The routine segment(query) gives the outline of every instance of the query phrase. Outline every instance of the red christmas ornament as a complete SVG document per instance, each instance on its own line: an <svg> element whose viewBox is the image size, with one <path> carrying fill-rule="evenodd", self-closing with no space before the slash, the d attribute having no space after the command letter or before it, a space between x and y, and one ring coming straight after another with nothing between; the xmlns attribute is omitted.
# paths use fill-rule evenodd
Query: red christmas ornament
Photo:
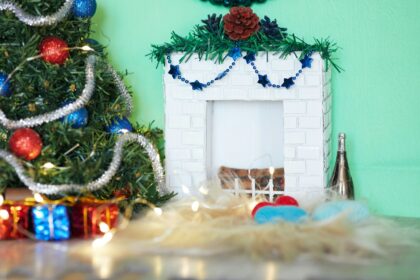
<svg viewBox="0 0 420 280"><path fill-rule="evenodd" d="M57 37L47 37L40 43L39 47L39 51L41 56L44 61L54 64L62 65L68 59L69 55L69 49L67 43L63 40Z"/></svg>
<svg viewBox="0 0 420 280"><path fill-rule="evenodd" d="M299 207L299 202L298 204L297 200L290 196L280 196L276 199L275 203L276 205L289 206L295 206Z"/></svg>
<svg viewBox="0 0 420 280"><path fill-rule="evenodd" d="M27 128L23 128L15 131L11 137L9 141L9 149L17 156L24 159L29 161L34 159L38 157L41 153L43 144L41 138L38 133L31 129Z"/></svg>

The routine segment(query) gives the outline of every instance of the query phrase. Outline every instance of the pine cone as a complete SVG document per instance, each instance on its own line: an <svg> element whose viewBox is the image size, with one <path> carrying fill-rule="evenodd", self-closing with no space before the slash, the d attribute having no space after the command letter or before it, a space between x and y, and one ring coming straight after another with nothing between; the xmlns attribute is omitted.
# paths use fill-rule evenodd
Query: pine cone
<svg viewBox="0 0 420 280"><path fill-rule="evenodd" d="M255 14L254 14L252 9L247 7L234 7L230 9L230 13L224 16L223 20L224 22L224 28L225 32L230 39L235 41L248 39L250 37L259 30L260 26L259 25L259 17Z"/></svg>
<svg viewBox="0 0 420 280"><path fill-rule="evenodd" d="M227 7L238 6L249 6L255 2L256 3L262 3L266 1L267 0L210 0L211 3L217 5L223 5Z"/></svg>
<svg viewBox="0 0 420 280"><path fill-rule="evenodd" d="M277 19L272 21L269 17L265 16L261 21L260 25L263 32L267 37L274 39L282 40L287 37L287 28L280 28L277 23Z"/></svg>
<svg viewBox="0 0 420 280"><path fill-rule="evenodd" d="M202 27L204 28L211 33L216 34L219 32L221 25L221 23L222 15L217 16L216 14L211 14L213 15L208 15L208 17L206 20L202 20L202 21L205 25Z"/></svg>

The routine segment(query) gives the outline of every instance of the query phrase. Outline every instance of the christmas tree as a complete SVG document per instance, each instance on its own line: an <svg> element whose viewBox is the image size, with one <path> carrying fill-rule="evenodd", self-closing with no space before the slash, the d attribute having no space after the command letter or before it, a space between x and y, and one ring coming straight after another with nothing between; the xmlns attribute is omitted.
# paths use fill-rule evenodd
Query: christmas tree
<svg viewBox="0 0 420 280"><path fill-rule="evenodd" d="M106 61L107 57L105 48L96 41L91 39L91 18L97 9L95 0L54 0L44 1L24 0L12 2L0 0L0 193L11 187L27 187L34 192L47 195L53 200L71 195L92 196L104 200L124 196L123 206L140 197L157 206L172 196L164 191L164 181L159 155L154 147L161 147L162 132L149 126L132 125L127 119L132 111L131 96L120 77Z"/></svg>

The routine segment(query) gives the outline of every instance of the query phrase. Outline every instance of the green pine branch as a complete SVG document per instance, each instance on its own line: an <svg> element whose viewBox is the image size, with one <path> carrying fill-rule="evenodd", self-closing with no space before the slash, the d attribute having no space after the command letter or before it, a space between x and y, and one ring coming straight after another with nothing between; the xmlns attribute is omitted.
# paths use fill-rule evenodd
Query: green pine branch
<svg viewBox="0 0 420 280"><path fill-rule="evenodd" d="M219 31L215 33L210 32L198 24L191 33L183 37L174 32L172 34L169 42L159 45L152 45L152 50L148 55L152 61L156 61L158 66L165 63L165 59L168 54L176 52L180 52L184 54L180 62L181 63L188 60L192 55L197 54L200 59L211 60L221 64L226 59L228 51L235 46L235 42L226 37L221 26ZM326 63L326 67L333 66L339 73L343 69L337 64L335 55L338 50L336 43L332 42L329 38L318 40L317 38L313 44L308 44L302 39L293 34L289 35L284 39L274 39L267 36L260 31L247 40L239 42L242 50L256 53L259 52L273 52L283 58L291 54L300 53L299 58L311 53L318 52Z"/></svg>

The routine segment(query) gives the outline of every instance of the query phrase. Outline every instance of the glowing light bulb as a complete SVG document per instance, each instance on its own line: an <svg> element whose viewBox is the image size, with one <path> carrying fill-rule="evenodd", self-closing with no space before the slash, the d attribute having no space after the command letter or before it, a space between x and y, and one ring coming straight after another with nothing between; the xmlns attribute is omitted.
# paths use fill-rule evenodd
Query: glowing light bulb
<svg viewBox="0 0 420 280"><path fill-rule="evenodd" d="M46 170L52 169L56 167L53 163L49 162L47 163L46 163L41 167L44 169L48 169Z"/></svg>
<svg viewBox="0 0 420 280"><path fill-rule="evenodd" d="M45 202L44 201L44 200L41 194L37 193L35 193L34 196L35 201L39 203Z"/></svg>
<svg viewBox="0 0 420 280"><path fill-rule="evenodd" d="M187 186L183 185L182 186L182 191L186 194L190 194L190 190Z"/></svg>
<svg viewBox="0 0 420 280"><path fill-rule="evenodd" d="M4 201L4 196L2 195L0 195L0 206L3 205Z"/></svg>
<svg viewBox="0 0 420 280"><path fill-rule="evenodd" d="M0 219L4 220L8 220L10 216L7 210L2 209L1 211L0 209Z"/></svg>
<svg viewBox="0 0 420 280"><path fill-rule="evenodd" d="M275 168L274 167L270 167L269 170L271 176L273 176L275 171Z"/></svg>
<svg viewBox="0 0 420 280"><path fill-rule="evenodd" d="M248 205L249 209L253 210L258 204L260 202L256 201L250 201Z"/></svg>
<svg viewBox="0 0 420 280"><path fill-rule="evenodd" d="M193 212L198 212L200 205L201 204L197 201L193 202L191 207Z"/></svg>
<svg viewBox="0 0 420 280"><path fill-rule="evenodd" d="M153 210L157 216L162 216L163 212L164 211L160 208L157 207L153 209Z"/></svg>
<svg viewBox="0 0 420 280"><path fill-rule="evenodd" d="M110 229L109 225L103 222L102 221L99 225L99 228L102 233L107 233L111 230Z"/></svg>
<svg viewBox="0 0 420 280"><path fill-rule="evenodd" d="M199 188L200 193L204 195L208 195L209 193L209 191L207 187L203 186Z"/></svg>
<svg viewBox="0 0 420 280"><path fill-rule="evenodd" d="M80 49L84 51L94 51L94 49L87 45L84 46L80 48Z"/></svg>
<svg viewBox="0 0 420 280"><path fill-rule="evenodd" d="M108 232L102 237L97 239L92 242L92 246L95 248L99 248L104 246L109 243L112 239L113 238L113 234L112 232Z"/></svg>

